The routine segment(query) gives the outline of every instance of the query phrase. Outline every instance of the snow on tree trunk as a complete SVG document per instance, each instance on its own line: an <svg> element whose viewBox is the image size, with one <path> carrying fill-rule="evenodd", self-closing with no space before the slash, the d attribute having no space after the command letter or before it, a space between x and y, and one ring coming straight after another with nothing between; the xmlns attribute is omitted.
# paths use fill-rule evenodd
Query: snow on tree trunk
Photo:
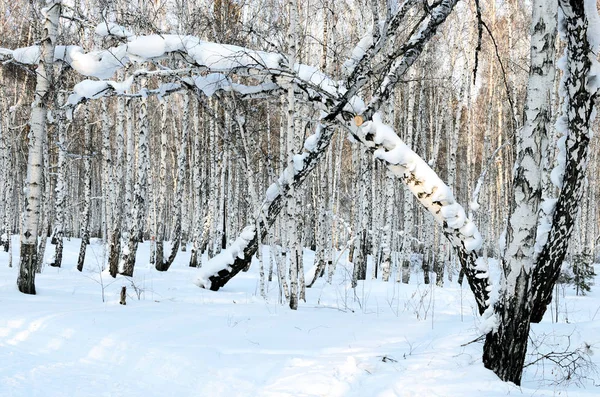
<svg viewBox="0 0 600 397"><path fill-rule="evenodd" d="M315 272L312 279L307 285L307 287L312 287L318 278L323 276L326 266L326 258L328 258L328 245L327 241L330 230L327 223L329 196L327 193L327 189L329 181L328 176L328 164L324 162L320 170L320 176L318 180L319 193L320 193L316 199L319 203L317 212L316 239L315 268Z"/></svg>
<svg viewBox="0 0 600 397"><path fill-rule="evenodd" d="M215 251L216 241L217 224L219 219L218 212L219 201L218 197L219 185L219 180L218 176L219 172L219 162L220 164L217 137L217 129L215 120L211 117L209 121L209 133L211 158L210 165L210 196L208 206L207 221L210 222L210 227L207 244L208 244L208 256L209 258L213 257ZM209 107L214 107L215 114L218 114L217 106L213 105L215 101L209 100Z"/></svg>
<svg viewBox="0 0 600 397"><path fill-rule="evenodd" d="M568 247L582 196L582 187L587 166L588 147L592 133L591 128L596 116L596 109L594 105L597 95L600 67L596 59L599 31L597 25L589 26L590 22L597 22L598 14L595 3L591 1L560 0L559 29L562 38L566 43L565 55L566 63L561 63L563 70L563 78L561 84L561 93L564 97L562 115L556 123L557 130L564 135L558 141L559 150L558 165L552 172L552 182L561 189L553 211L551 225L543 224L539 226L546 228L547 234L538 236L537 243L539 250L533 273L533 304L531 322L540 322L552 298L552 292Z"/></svg>
<svg viewBox="0 0 600 397"><path fill-rule="evenodd" d="M7 189L9 176L8 170L8 164L11 153L9 150L8 137L8 128L5 127L5 122L6 118L4 115L5 112L1 112L0 115L0 185L5 193ZM4 247L7 241L10 240L10 232L3 230L5 226L4 220L6 217L8 202L3 198L4 194L0 194L0 246ZM5 93L4 87L0 87L0 109L6 108ZM3 79L3 72L0 68L0 79Z"/></svg>
<svg viewBox="0 0 600 397"><path fill-rule="evenodd" d="M370 175L371 171L369 168L370 159L364 147L360 146L355 148L358 157L357 166L356 191L359 197L356 201L355 233L353 263L354 265L352 279L352 286L356 288L358 280L365 280L367 271L367 262L369 250L369 246L368 242L369 238L368 230L369 214L369 205Z"/></svg>
<svg viewBox="0 0 600 397"><path fill-rule="evenodd" d="M551 97L554 78L554 54L556 31L556 4L551 0L538 0L533 6L531 52L531 64L527 92L525 112L525 122L517 137L517 154L513 184L514 191L506 233L506 245L503 251L502 266L502 282L498 302L493 306L494 325L486 336L483 359L484 365L493 371L503 380L520 384L526 352L535 293L548 285L551 291L555 282L549 279L535 280L535 258L539 244L539 236L547 226L543 223L538 225L538 213L542 195L543 156L548 155L546 150L550 134ZM569 181L571 185L577 185L573 181Z"/></svg>
<svg viewBox="0 0 600 397"><path fill-rule="evenodd" d="M30 127L27 162L26 200L21 233L20 268L17 283L20 292L28 294L35 294L35 272L37 261L37 243L42 189L43 146L46 134L46 124L47 106L51 101L51 94L53 79L53 66L55 42L57 36L59 19L61 10L61 0L55 0L46 3L46 7L41 10L45 18L42 39L40 58L36 70L36 81L35 96L31 109Z"/></svg>

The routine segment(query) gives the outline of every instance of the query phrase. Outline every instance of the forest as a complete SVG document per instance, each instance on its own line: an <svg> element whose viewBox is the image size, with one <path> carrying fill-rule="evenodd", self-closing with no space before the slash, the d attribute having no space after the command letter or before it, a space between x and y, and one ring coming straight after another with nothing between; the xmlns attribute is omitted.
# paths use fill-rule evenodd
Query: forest
<svg viewBox="0 0 600 397"><path fill-rule="evenodd" d="M190 294L229 295L252 276L252 296L299 312L318 301L316 290L338 285L355 295L369 285L389 290L426 287L429 294L468 289L472 315L479 324L480 362L501 380L520 385L533 348L532 332L537 323L559 322L559 287L573 284L576 298L593 299L594 263L600 261L599 169L596 107L600 85L600 20L597 0L466 1L448 0L129 0L0 0L0 233L1 292L15 301L39 294L39 277L72 268L103 286L130 281L138 296L139 273L163 282L185 270ZM590 356L564 351L575 367L596 368ZM124 283L119 295L123 305L127 296ZM550 360L563 369L565 361Z"/></svg>

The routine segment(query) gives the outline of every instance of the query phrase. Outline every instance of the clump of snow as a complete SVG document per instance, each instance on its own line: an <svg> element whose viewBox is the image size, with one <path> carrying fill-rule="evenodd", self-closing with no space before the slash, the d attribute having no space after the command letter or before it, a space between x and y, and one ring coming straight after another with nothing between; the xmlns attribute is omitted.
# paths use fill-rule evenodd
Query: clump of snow
<svg viewBox="0 0 600 397"><path fill-rule="evenodd" d="M297 154L292 157L292 160L295 174L299 173L304 167L304 161L306 158L308 154L307 153L303 153L301 154Z"/></svg>
<svg viewBox="0 0 600 397"><path fill-rule="evenodd" d="M95 30L95 34L101 37L112 36L123 38L127 38L132 36L132 33L130 32L124 27L112 22L103 22L96 26Z"/></svg>
<svg viewBox="0 0 600 397"><path fill-rule="evenodd" d="M179 39L181 44L180 48L184 49L191 58L200 65L205 65L215 71L220 71L225 72L241 68L249 68L256 67L272 69L281 69L285 62L284 57L280 54L250 50L246 48L237 46L202 41L195 37L187 36ZM176 39L168 41L175 46Z"/></svg>
<svg viewBox="0 0 600 397"><path fill-rule="evenodd" d="M359 97L355 95L349 99L347 104L344 107L344 111L350 112L351 113L358 114L362 113L365 109L366 105L363 100ZM341 89L341 86L340 88L340 94L344 95L345 91L345 90Z"/></svg>
<svg viewBox="0 0 600 397"><path fill-rule="evenodd" d="M449 227L457 229L461 228L465 224L466 218L466 214L463 207L459 204L455 202L449 205L441 207L440 211L445 221Z"/></svg>
<svg viewBox="0 0 600 397"><path fill-rule="evenodd" d="M494 310L493 304L490 304L487 308L482 315L482 320L478 327L480 332L484 335L497 330L499 325L499 321L497 315Z"/></svg>
<svg viewBox="0 0 600 397"><path fill-rule="evenodd" d="M116 71L124 66L128 62L127 45L124 44L107 50L86 52L85 54L82 50L73 52L71 56L72 60L71 65L77 72L85 76L95 77L99 79L109 79Z"/></svg>
<svg viewBox="0 0 600 397"><path fill-rule="evenodd" d="M272 202L277 196L280 192L279 186L278 183L274 183L269 186L269 187L266 192L266 199L268 202Z"/></svg>
<svg viewBox="0 0 600 397"><path fill-rule="evenodd" d="M73 89L73 93L68 98L67 103L71 105L75 105L85 99L96 99L106 95L111 89L120 94L122 94L129 90L133 82L133 76L131 76L122 82L108 81L85 80L75 85Z"/></svg>
<svg viewBox="0 0 600 397"><path fill-rule="evenodd" d="M222 250L219 254L210 259L201 269L198 276L195 281L195 284L203 288L210 288L211 283L209 278L222 270L230 270L232 265L236 258L244 259L244 251L255 236L255 226L251 225L244 228L237 239L226 249Z"/></svg>
<svg viewBox="0 0 600 397"><path fill-rule="evenodd" d="M305 140L304 147L308 152L314 152L317 148L317 144L319 140L321 137L321 132L324 126L323 125L319 123L316 128L315 133L311 135Z"/></svg>
<svg viewBox="0 0 600 397"><path fill-rule="evenodd" d="M333 80L316 68L311 66L300 64L296 64L294 67L296 73L299 78L312 84L316 86L330 94L337 95L339 86L339 84Z"/></svg>
<svg viewBox="0 0 600 397"><path fill-rule="evenodd" d="M448 186L444 184L445 185L439 185L432 189L432 194L430 198L433 203L439 202L442 206L443 205L447 204L455 200L453 194L451 190Z"/></svg>
<svg viewBox="0 0 600 397"><path fill-rule="evenodd" d="M68 103L73 105L77 103L82 99L93 99L102 97L109 86L106 81L84 80L74 86L74 93L70 95L68 99Z"/></svg>
<svg viewBox="0 0 600 397"><path fill-rule="evenodd" d="M12 53L13 59L17 62L24 64L36 64L39 60L40 54L40 50L39 46L35 45L35 46L24 47L15 49Z"/></svg>
<svg viewBox="0 0 600 397"><path fill-rule="evenodd" d="M125 91L129 91L133 82L133 76L130 76L130 77L121 82L111 81L106 82L118 93L121 94L127 92Z"/></svg>
<svg viewBox="0 0 600 397"><path fill-rule="evenodd" d="M135 55L145 59L159 57L165 55L165 41L162 36L156 35L148 35L146 36L140 36L132 38L129 42L127 50L129 54Z"/></svg>

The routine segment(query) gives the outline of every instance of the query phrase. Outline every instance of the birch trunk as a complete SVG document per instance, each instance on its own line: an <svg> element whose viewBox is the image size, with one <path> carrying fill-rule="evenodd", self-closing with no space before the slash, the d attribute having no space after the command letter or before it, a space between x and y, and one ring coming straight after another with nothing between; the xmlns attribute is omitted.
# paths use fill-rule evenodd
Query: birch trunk
<svg viewBox="0 0 600 397"><path fill-rule="evenodd" d="M171 241L171 252L167 258L157 255L156 269L159 271L167 271L175 260L181 242L182 234L182 211L185 173L187 166L187 146L189 131L189 97L184 93L182 106L183 110L181 129L181 141L180 150L177 159L177 174L174 188L175 196L172 207L172 212L175 218Z"/></svg>
<svg viewBox="0 0 600 397"><path fill-rule="evenodd" d="M49 266L57 267L61 267L62 262L64 242L63 241L64 235L65 219L66 203L68 191L67 180L67 153L66 149L67 141L67 129L65 113L61 111L58 114L57 127L58 151L57 172L55 192L55 214L54 225L51 242L55 245L54 255L54 259ZM59 103L63 102L62 96L59 96Z"/></svg>
<svg viewBox="0 0 600 397"><path fill-rule="evenodd" d="M202 185L203 173L207 167L201 168L201 162L202 150L200 137L198 101L195 98L192 102L192 113L194 121L193 160L192 172L193 178L193 185L195 188L194 217L195 223L192 238L192 244L189 267L199 267L201 264L202 248L202 244L205 239L203 236L203 230L208 231L210 228L209 224L203 221L203 212L208 204L203 205L204 202L203 197L207 197L210 191L205 191L201 193Z"/></svg>
<svg viewBox="0 0 600 397"><path fill-rule="evenodd" d="M138 163L137 176L134 190L130 216L131 216L131 224L128 237L127 249L124 249L122 254L123 268L121 273L126 276L132 276L134 269L138 245L143 239L143 229L147 203L148 169L149 158L148 137L149 129L148 125L147 102L147 97L142 97L140 102L138 136Z"/></svg>
<svg viewBox="0 0 600 397"><path fill-rule="evenodd" d="M8 258L8 266L12 268L12 219L14 211L13 186L13 171L13 151L12 151L14 143L9 134L9 117L0 117L0 124L2 124L3 132L3 143L5 150L5 159L3 172L4 176L4 192L3 197L0 193L0 198L4 199L5 209L4 216L1 220L4 232L4 238L3 245L4 251L9 253Z"/></svg>
<svg viewBox="0 0 600 397"><path fill-rule="evenodd" d="M525 110L525 121L517 136L517 157L514 169L513 186L514 191L509 216L506 237L506 245L502 259L502 282L498 300L493 309L499 323L498 327L486 335L483 359L484 365L493 371L503 380L520 384L525 357L529 332L532 306L531 293L536 287L531 278L534 264L538 211L541 196L542 156L546 155L550 133L551 97L554 78L554 43L556 36L556 3L551 0L536 0L533 7L531 51L531 62Z"/></svg>
<svg viewBox="0 0 600 397"><path fill-rule="evenodd" d="M596 110L594 104L597 97L597 88L592 84L584 84L583 82L595 81L600 77L595 74L598 67L595 53L599 48L593 48L588 37L588 24L593 17L598 18L596 9L587 10L582 2L562 0L558 2L564 18L561 37L567 42L565 52L567 63L563 72L562 90L564 94L563 113L557 124L564 133L564 137L559 142L559 165L563 164L564 170L557 178L560 186L560 193L553 212L551 227L547 235L547 243L542 236L538 236L538 243L543 245L537 257L533 274L534 295L531 321L540 322L551 300L553 288L559 275L580 205L587 164L588 150L591 134L591 127L595 120ZM590 11L595 15L586 15Z"/></svg>
<svg viewBox="0 0 600 397"><path fill-rule="evenodd" d="M49 161L49 152L47 139L45 139L43 146L42 188L43 190L41 204L40 237L38 248L38 255L36 267L36 272L41 273L44 263L45 255L47 244L47 235L49 227L49 219L51 216L51 191L50 184Z"/></svg>
<svg viewBox="0 0 600 397"><path fill-rule="evenodd" d="M89 108L86 107L84 119L84 138L83 163L84 168L82 181L83 185L83 192L84 196L80 216L80 233L81 241L77 265L77 270L82 271L85 259L87 246L90 240L91 190L91 175L92 169L91 158L92 154L91 149L91 142L92 126L89 119Z"/></svg>
<svg viewBox="0 0 600 397"><path fill-rule="evenodd" d="M302 250L299 246L298 234L298 211L294 194L298 195L298 192L293 189L287 195L292 199L288 199L287 210L287 224L289 257L290 293L289 307L293 310L298 310L299 291L298 280ZM288 168L294 169L294 161L293 157L295 152L294 144L296 140L295 118L296 108L294 92L294 87L293 83L291 87L288 91L287 106L288 104L287 125L286 131L287 137L287 160ZM287 4L289 12L290 22L288 33L288 47L289 56L288 61L290 66L296 64L297 50L297 36L298 14L296 2L291 0Z"/></svg>
<svg viewBox="0 0 600 397"><path fill-rule="evenodd" d="M168 143L169 135L173 135L173 132L169 132L167 128L167 111L168 99L161 97L160 102L161 115L160 130L160 152L159 175L159 187L160 191L158 196L155 237L156 241L155 249L154 262L155 268L160 271L164 271L163 267L164 261L164 242L166 234L165 229L166 206L167 194L167 167Z"/></svg>
<svg viewBox="0 0 600 397"><path fill-rule="evenodd" d="M123 223L122 218L125 213L124 206L120 199L122 191L122 181L124 176L123 169L123 162L125 143L124 129L125 119L125 98L119 97L117 101L116 128L116 147L117 151L112 182L108 192L112 207L112 211L114 218L110 235L110 241L108 262L109 272L115 278L118 271L119 258L121 254L121 230Z"/></svg>
<svg viewBox="0 0 600 397"><path fill-rule="evenodd" d="M414 221L413 196L404 189L403 194L404 199L403 212L404 225L403 229L402 258L402 283L408 284L410 279L411 265L411 260L413 252ZM407 93L406 128L404 137L407 147L413 147L414 128L415 94L415 83L412 81L408 83ZM410 75L414 77L414 72ZM399 271L398 276L401 276Z"/></svg>
<svg viewBox="0 0 600 397"><path fill-rule="evenodd" d="M51 102L53 78L53 63L55 43L57 36L61 5L61 0L56 0L46 3L44 10L45 17L40 57L36 71L36 81L35 98L32 104L31 112L27 167L26 200L21 233L20 268L17 283L19 291L28 294L35 294L35 273L37 261L37 242L41 200L43 153L44 142L46 138L46 126L47 104Z"/></svg>

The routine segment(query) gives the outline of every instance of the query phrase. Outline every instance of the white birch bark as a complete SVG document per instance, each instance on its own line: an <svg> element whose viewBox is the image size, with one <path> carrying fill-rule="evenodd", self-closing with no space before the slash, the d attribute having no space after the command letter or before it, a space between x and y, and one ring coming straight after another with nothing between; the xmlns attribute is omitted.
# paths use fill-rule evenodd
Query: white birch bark
<svg viewBox="0 0 600 397"><path fill-rule="evenodd" d="M595 102L598 94L597 80L599 67L597 59L597 29L590 27L591 22L598 19L598 11L592 2L583 2L560 0L560 8L561 38L566 42L565 57L567 62L563 64L563 78L561 84L561 93L564 98L562 114L556 124L557 128L563 135L558 144L559 151L557 168L552 172L552 180L560 189L552 217L552 222L547 233L547 242L542 236L537 236L537 245L542 246L536 259L533 273L534 297L531 322L539 322L551 301L554 284L558 278L573 230L576 217L580 206L585 175L592 126L596 118Z"/></svg>
<svg viewBox="0 0 600 397"><path fill-rule="evenodd" d="M387 171L384 174L384 185L385 209L384 214L385 220L383 228L381 247L382 257L381 263L382 281L388 282L391 275L392 265L392 221L394 214L393 208L394 204L394 180L391 175L389 175Z"/></svg>
<svg viewBox="0 0 600 397"><path fill-rule="evenodd" d="M112 208L113 218L112 229L110 233L110 241L108 262L109 272L113 277L117 277L119 260L121 253L121 231L122 227L125 223L122 219L127 212L125 212L126 205L121 200L121 195L123 191L122 185L124 177L124 156L126 148L125 143L125 99L120 96L117 100L116 118L115 133L116 151L116 156L112 181L108 194Z"/></svg>
<svg viewBox="0 0 600 397"><path fill-rule="evenodd" d="M286 225L288 236L290 287L290 296L289 307L293 310L297 310L299 297L299 283L298 279L302 257L302 250L300 246L297 234L299 229L297 204L295 199L288 199L286 216L287 218ZM288 90L287 103L287 125L286 127L287 165L293 169L294 165L295 143L296 139L295 120L296 108L294 92L294 85ZM287 4L289 14L288 43L289 65L295 65L297 54L297 37L298 15L296 1L290 0ZM293 197L294 194L299 194L293 189L288 193L288 197Z"/></svg>
<svg viewBox="0 0 600 397"><path fill-rule="evenodd" d="M51 201L52 201L50 184L48 138L44 140L42 151L43 155L42 180L42 188L43 190L40 210L41 216L39 227L40 227L40 237L38 245L38 255L36 267L36 272L41 274L45 259L47 243L47 234L49 227L49 219L52 215L51 211L52 205Z"/></svg>
<svg viewBox="0 0 600 397"><path fill-rule="evenodd" d="M161 116L160 121L160 151L159 174L158 181L159 189L156 218L156 229L154 235L156 242L155 246L154 265L157 270L162 271L165 260L164 255L164 241L166 237L165 216L166 218L167 184L167 159L169 147L168 146L169 135L174 135L168 130L167 121L168 98L159 99Z"/></svg>
<svg viewBox="0 0 600 397"><path fill-rule="evenodd" d="M77 270L82 271L84 264L87 246L90 241L90 231L91 201L92 157L91 144L92 126L89 117L90 110L86 106L84 118L84 139L82 155L83 168L83 175L80 182L83 184L83 198L80 210L80 235L81 241L77 265Z"/></svg>
<svg viewBox="0 0 600 397"><path fill-rule="evenodd" d="M13 213L17 211L14 210L13 189L13 171L13 141L9 133L9 118L0 116L0 123L2 130L2 142L5 152L3 173L4 177L3 184L3 192L0 196L4 201L4 215L1 219L4 237L3 246L4 251L8 253L8 266L12 268L12 229L11 224ZM1 97L0 105L5 106L5 97Z"/></svg>
<svg viewBox="0 0 600 397"><path fill-rule="evenodd" d="M195 223L192 238L192 244L189 267L201 267L202 243L208 237L204 237L204 233L207 234L210 229L209 223L207 223L208 217L203 217L203 213L208 205L208 201L204 202L203 197L208 197L211 193L204 190L202 180L206 178L206 170L208 167L201 168L201 160L202 154L199 120L199 112L197 99L192 99L192 116L194 121L193 159L192 173L193 181L193 186L195 187L194 218Z"/></svg>
<svg viewBox="0 0 600 397"><path fill-rule="evenodd" d="M554 42L556 35L556 3L551 0L537 0L533 6L531 52L531 61L525 110L525 121L517 136L517 156L514 168L513 183L514 190L506 234L506 244L503 251L501 282L499 297L493 308L499 326L486 335L483 359L485 367L492 369L502 380L511 380L519 385L525 357L532 305L531 294L531 277L534 264L538 211L541 196L542 156L547 155L546 150L550 134L551 97L554 78Z"/></svg>
<svg viewBox="0 0 600 397"><path fill-rule="evenodd" d="M36 79L35 98L31 108L30 131L28 150L26 196L26 202L21 234L20 268L17 283L19 291L28 294L35 294L35 270L37 262L37 244L42 188L43 149L46 136L46 123L47 105L51 102L50 98L53 79L53 58L61 7L61 0L54 0L47 3L43 9L44 23L40 57L36 71Z"/></svg>
<svg viewBox="0 0 600 397"><path fill-rule="evenodd" d="M64 241L65 215L68 190L67 181L67 131L66 116L64 112L59 111L57 121L57 148L58 146L57 172L55 192L55 213L54 226L52 236L52 242L55 246L54 253L54 260L49 264L54 267L61 267L62 263ZM58 103L62 103L64 98L59 94Z"/></svg>
<svg viewBox="0 0 600 397"><path fill-rule="evenodd" d="M182 106L183 112L181 126L181 140L180 149L177 158L177 172L175 182L173 188L175 195L172 206L172 213L175 218L173 228L171 235L171 251L168 257L159 258L157 254L157 259L156 269L160 271L167 271L173 263L176 257L182 237L182 213L183 207L184 181L188 164L187 160L188 156L187 154L188 150L187 146L189 137L189 95L183 94ZM163 260L160 264L157 260Z"/></svg>
<svg viewBox="0 0 600 397"><path fill-rule="evenodd" d="M409 283L411 268L411 257L413 253L414 221L413 196L405 190L403 192L404 201L403 206L403 217L404 221L402 249L402 264L401 281L406 284ZM407 102L405 139L406 145L412 148L414 134L415 90L415 85L414 81L410 81L407 90ZM414 79L414 72L409 75ZM400 276L400 271L397 275Z"/></svg>
<svg viewBox="0 0 600 397"><path fill-rule="evenodd" d="M132 276L134 269L138 245L143 239L143 230L147 204L147 196L149 157L148 136L149 130L148 121L147 98L143 96L140 102L137 150L138 157L137 174L130 214L131 218L131 222L128 236L127 249L123 249L122 256L123 267L121 273L127 276Z"/></svg>

